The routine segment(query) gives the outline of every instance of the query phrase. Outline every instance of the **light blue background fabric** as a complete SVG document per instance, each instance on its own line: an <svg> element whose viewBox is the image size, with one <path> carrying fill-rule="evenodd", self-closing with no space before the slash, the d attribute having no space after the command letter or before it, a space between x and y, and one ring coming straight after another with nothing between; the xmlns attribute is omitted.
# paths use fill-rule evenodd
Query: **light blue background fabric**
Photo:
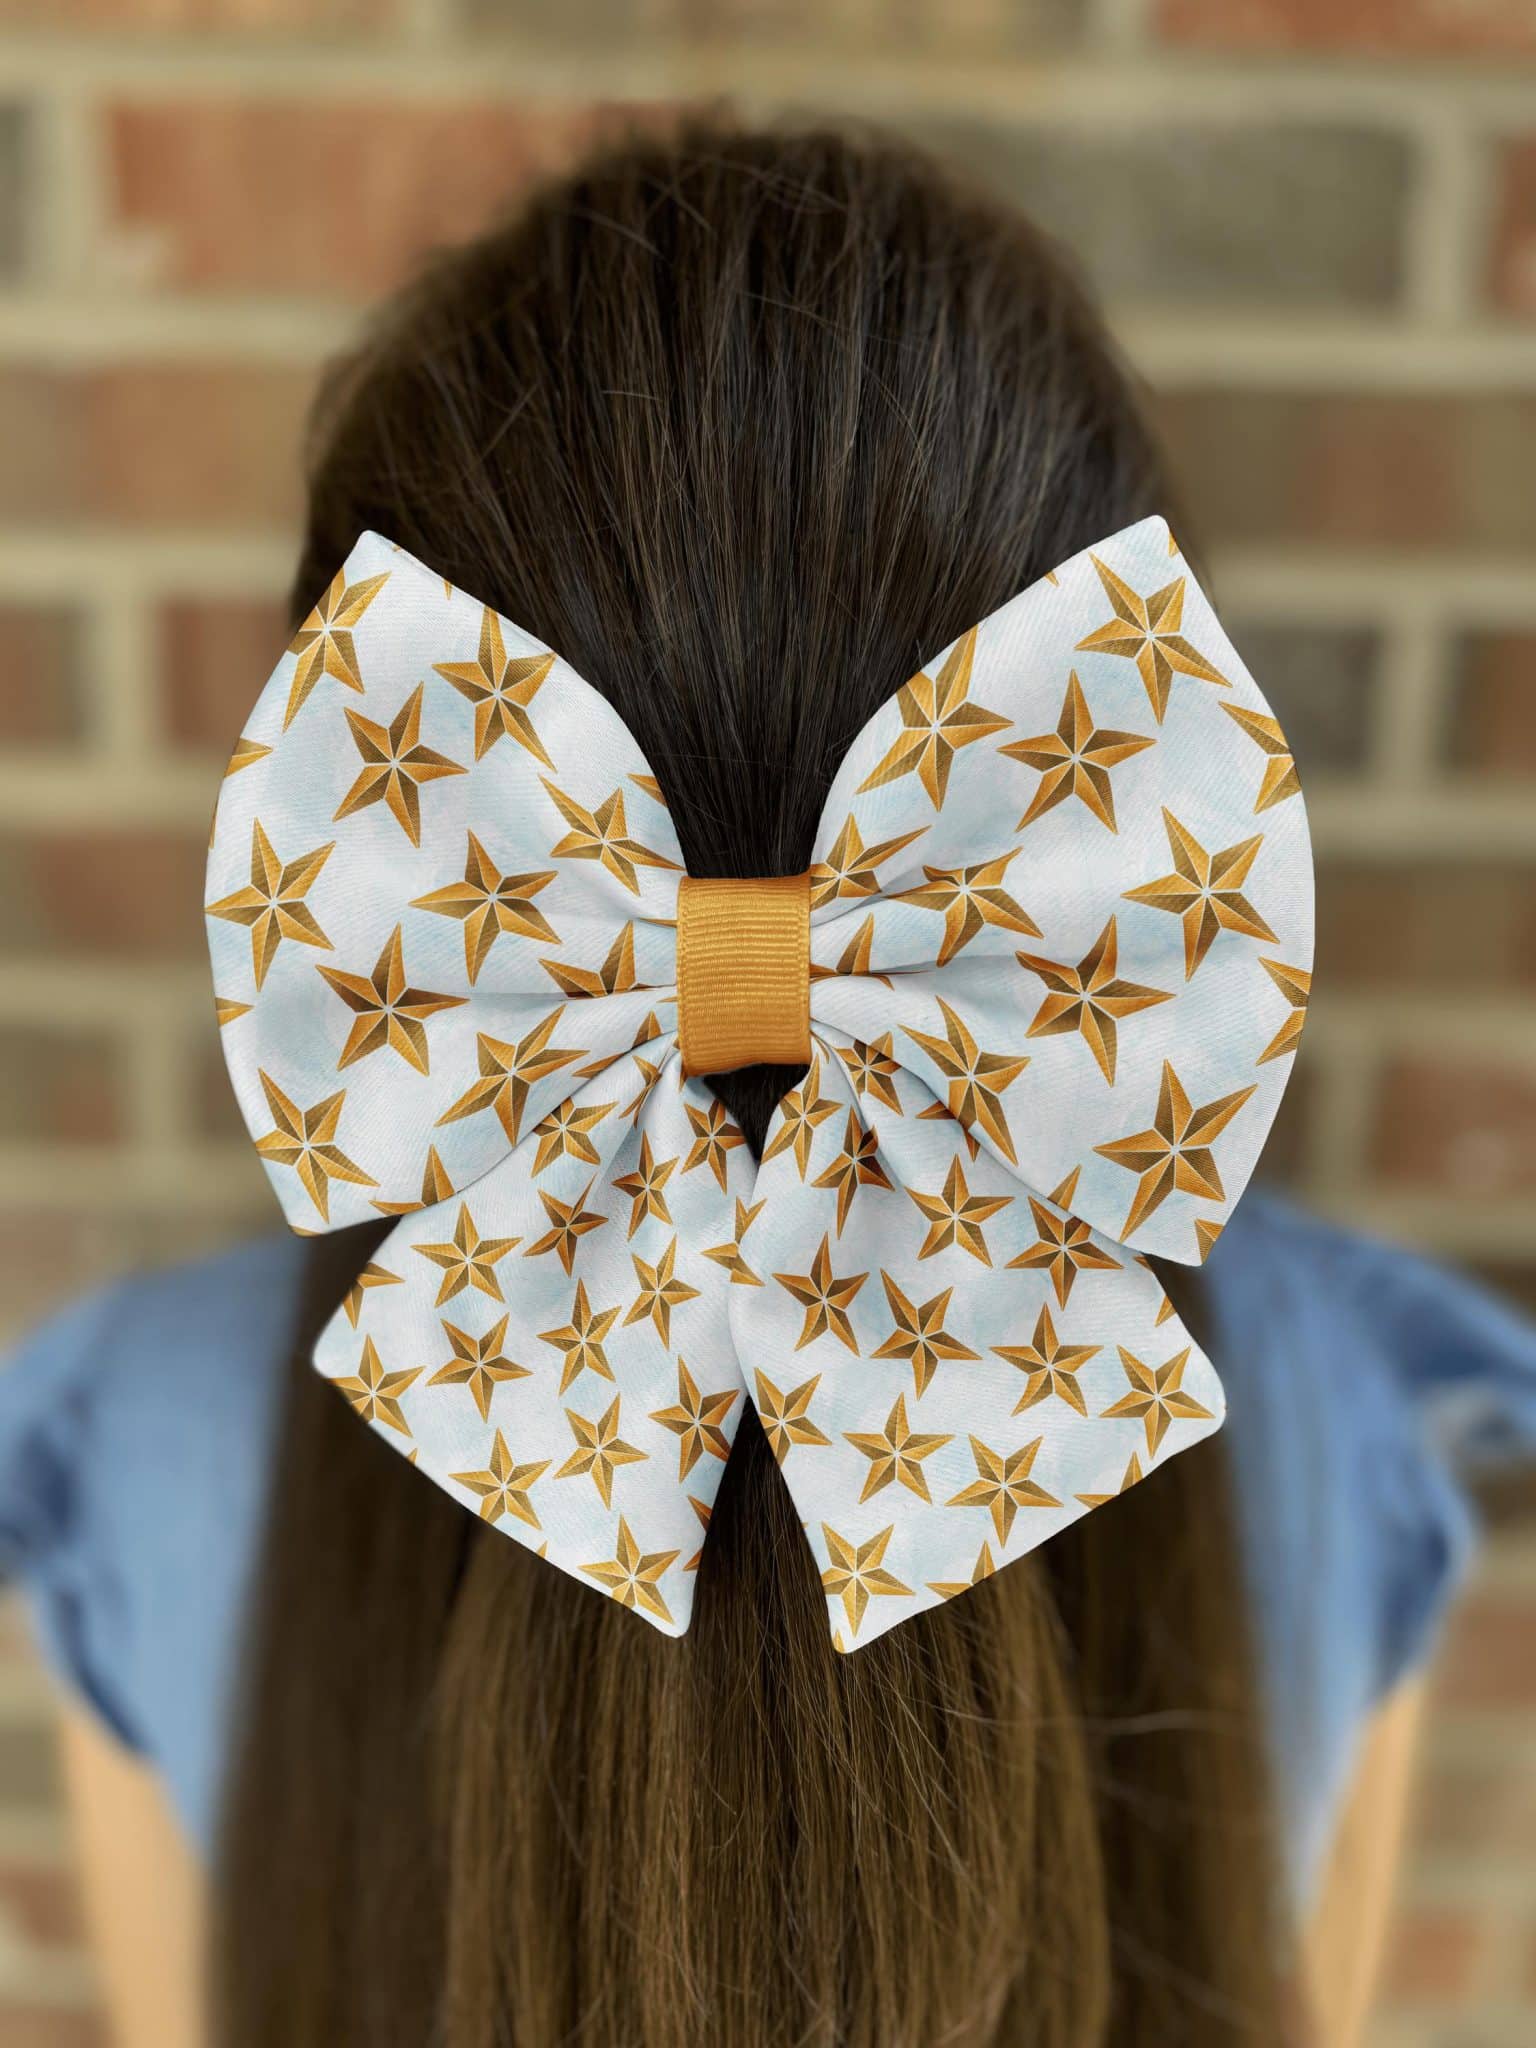
<svg viewBox="0 0 1536 2048"><path fill-rule="evenodd" d="M1536 1443L1536 1334L1513 1313L1455 1276L1407 1255L1337 1232L1258 1194L1243 1202L1205 1269L1214 1319L1210 1346L1229 1395L1227 1430L1268 1698L1285 1844L1298 1888L1309 1882L1369 1710L1425 1657L1470 1549L1473 1522L1458 1471L1469 1459L1512 1455ZM305 1251L300 1240L268 1237L195 1265L125 1281L66 1310L26 1339L0 1377L0 1574L24 1581L49 1662L123 1740L154 1762L197 1846L207 1851L215 1829L247 1581L257 1552L289 1335Z"/></svg>

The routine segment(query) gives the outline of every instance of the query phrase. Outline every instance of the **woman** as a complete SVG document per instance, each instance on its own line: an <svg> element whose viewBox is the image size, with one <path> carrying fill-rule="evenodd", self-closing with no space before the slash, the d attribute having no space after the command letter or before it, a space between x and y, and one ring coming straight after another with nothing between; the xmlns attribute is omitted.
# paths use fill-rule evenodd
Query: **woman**
<svg viewBox="0 0 1536 2048"><path fill-rule="evenodd" d="M1513 1327L1447 1282L1250 1201L1179 1310L1212 1347L1231 1402L1228 1429L1003 1573L844 1659L828 1644L816 1573L761 1427L743 1421L703 1551L691 1634L669 1643L482 1525L388 1454L308 1368L308 1353L382 1233L258 1245L100 1297L41 1332L0 1388L0 1525L69 1690L67 1754L108 1988L125 2044L368 2044L925 2048L938 2042L1046 2048L1353 2039L1381 1938L1421 1662L1465 1543L1464 1507L1422 1436L1402 1357L1424 1298L1475 1339L1478 1368L1520 1346ZM917 663L1071 554L1171 501L1128 377L1059 254L1018 217L960 191L905 151L836 137L696 132L622 148L536 198L512 223L444 259L394 305L323 393L292 618L305 618L360 531L373 527L561 652L623 714L666 792L692 874L791 874L804 869L827 784L859 727ZM715 1083L755 1151L792 1073L749 1067Z"/></svg>

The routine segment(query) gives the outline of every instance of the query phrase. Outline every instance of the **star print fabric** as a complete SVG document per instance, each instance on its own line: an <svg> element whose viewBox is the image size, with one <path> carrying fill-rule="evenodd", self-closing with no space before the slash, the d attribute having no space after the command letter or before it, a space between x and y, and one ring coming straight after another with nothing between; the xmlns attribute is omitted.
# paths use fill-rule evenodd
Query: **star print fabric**
<svg viewBox="0 0 1536 2048"><path fill-rule="evenodd" d="M1311 864L1304 810L1283 736L1160 520L1148 520L1074 559L1002 608L901 687L857 739L827 796L811 871L811 1066L775 1114L759 1166L705 1083L683 1077L676 1039L677 838L645 758L617 716L560 658L378 536L365 535L269 680L229 765L209 859L209 938L226 1053L239 1104L291 1224L310 1231L390 1214L401 1219L320 1339L315 1362L372 1426L475 1513L672 1634L685 1630L710 1508L745 1400L754 1400L819 1563L835 1640L846 1649L975 1583L1219 1426L1222 1392L1143 1258L1203 1259L1251 1172L1283 1090L1311 983Z"/></svg>

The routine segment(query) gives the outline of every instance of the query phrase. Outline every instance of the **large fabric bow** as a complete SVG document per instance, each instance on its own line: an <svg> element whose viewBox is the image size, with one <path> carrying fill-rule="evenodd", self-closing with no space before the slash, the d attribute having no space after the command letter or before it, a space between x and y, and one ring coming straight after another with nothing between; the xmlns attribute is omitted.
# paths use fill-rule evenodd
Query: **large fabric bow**
<svg viewBox="0 0 1536 2048"><path fill-rule="evenodd" d="M967 633L880 709L852 747L826 799L809 879L809 1065L775 1113L761 1162L678 1050L677 925L682 862L662 791L622 720L557 655L378 535L365 534L275 669L228 766L209 859L209 937L227 1062L241 1109L291 1225L305 1232L400 1218L320 1338L314 1361L383 1437L484 1519L675 1635L685 1630L710 1507L745 1400L754 1402L812 1545L841 1649L964 1590L1219 1426L1223 1395L1143 1256L1202 1260L1249 1175L1278 1104L1305 1011L1312 945L1311 860L1304 810L1284 737L1160 519L1148 519L1071 560Z"/></svg>

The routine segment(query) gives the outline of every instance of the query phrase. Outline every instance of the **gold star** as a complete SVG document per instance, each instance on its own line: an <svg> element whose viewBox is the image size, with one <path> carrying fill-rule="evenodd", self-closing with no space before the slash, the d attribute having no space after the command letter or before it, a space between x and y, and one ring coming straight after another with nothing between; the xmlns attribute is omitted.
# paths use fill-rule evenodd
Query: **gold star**
<svg viewBox="0 0 1536 2048"><path fill-rule="evenodd" d="M442 1327L454 1354L428 1381L428 1385L467 1384L484 1421L488 1418L495 1386L502 1382L530 1376L528 1369L504 1355L502 1350L509 1319L506 1314L482 1337L478 1339L444 1319Z"/></svg>
<svg viewBox="0 0 1536 2048"><path fill-rule="evenodd" d="M573 997L596 997L631 991L637 987L634 963L634 926L627 922L612 944L600 968L595 970L542 958L540 963L566 995Z"/></svg>
<svg viewBox="0 0 1536 2048"><path fill-rule="evenodd" d="M675 1551L642 1554L634 1540L626 1520L620 1516L616 1556L611 1560L582 1565L582 1569L599 1581L620 1604L633 1610L642 1609L671 1625L672 1617L658 1588L658 1582L679 1553Z"/></svg>
<svg viewBox="0 0 1536 2048"><path fill-rule="evenodd" d="M854 1546L824 1522L821 1527L829 1555L829 1568L822 1573L821 1586L830 1597L841 1598L850 1627L857 1632L872 1596L897 1597L910 1595L912 1589L883 1568L883 1558L894 1530L893 1524L861 1545Z"/></svg>
<svg viewBox="0 0 1536 2048"><path fill-rule="evenodd" d="M1042 1305L1029 1346L992 1347L995 1354L1027 1374L1026 1387L1013 1413L1018 1413L1055 1395L1083 1415L1088 1413L1076 1376L1083 1366L1100 1352L1101 1346L1067 1346L1059 1343L1048 1305Z"/></svg>
<svg viewBox="0 0 1536 2048"><path fill-rule="evenodd" d="M839 1056L859 1096L872 1095L899 1116L902 1110L895 1083L899 1068L892 1055L893 1045L891 1033L887 1032L870 1042L853 1041L848 1049L837 1048Z"/></svg>
<svg viewBox="0 0 1536 2048"><path fill-rule="evenodd" d="M1186 578L1177 578L1145 598L1138 594L1095 555L1092 559L1115 616L1077 644L1078 651L1102 652L1134 660L1158 723L1164 720L1173 674L1183 674L1226 688L1231 684L1180 634Z"/></svg>
<svg viewBox="0 0 1536 2048"><path fill-rule="evenodd" d="M663 1344L670 1347L670 1319L672 1309L698 1297L700 1291L674 1277L678 1242L675 1235L657 1263L651 1264L631 1253L632 1262L641 1291L625 1318L626 1326L644 1319L651 1320Z"/></svg>
<svg viewBox="0 0 1536 2048"><path fill-rule="evenodd" d="M707 1535L712 1517L712 1508L693 1495L687 1495L689 1504L693 1509L703 1530ZM685 1563L682 1568L686 1572L696 1572L703 1558L703 1549L702 1544Z"/></svg>
<svg viewBox="0 0 1536 2048"><path fill-rule="evenodd" d="M641 1079L641 1085L630 1102L625 1105L620 1114L632 1125L637 1121L639 1112L644 1105L660 1076L661 1067L636 1054L633 1064ZM643 1030L636 1044L646 1042L654 1034Z"/></svg>
<svg viewBox="0 0 1536 2048"><path fill-rule="evenodd" d="M858 1187L867 1185L890 1189L891 1184L879 1162L876 1136L861 1125L856 1112L849 1109L842 1149L832 1163L813 1183L815 1187L836 1189L837 1214L836 1231L840 1237Z"/></svg>
<svg viewBox="0 0 1536 2048"><path fill-rule="evenodd" d="M619 1306L593 1311L583 1282L578 1282L568 1325L539 1334L540 1339L563 1353L560 1393L564 1393L583 1370L589 1370L611 1382L614 1378L606 1357L604 1343L620 1313Z"/></svg>
<svg viewBox="0 0 1536 2048"><path fill-rule="evenodd" d="M348 707L346 717L364 767L333 816L338 821L383 800L413 846L420 846L420 784L465 773L464 767L423 744L419 738L424 685L419 684L387 727Z"/></svg>
<svg viewBox="0 0 1536 2048"><path fill-rule="evenodd" d="M372 1336L364 1341L358 1372L354 1375L337 1378L333 1383L345 1396L359 1415L369 1422L381 1422L408 1436L411 1432L398 1399L420 1375L420 1367L404 1372L385 1372Z"/></svg>
<svg viewBox="0 0 1536 2048"><path fill-rule="evenodd" d="M1170 1062L1164 1061L1154 1126L1095 1149L1099 1154L1141 1177L1120 1236L1127 1239L1174 1190L1220 1201L1225 1195L1211 1145L1255 1091L1253 1086L1226 1094L1194 1109Z"/></svg>
<svg viewBox="0 0 1536 2048"><path fill-rule="evenodd" d="M378 1182L341 1151L335 1140L346 1092L338 1091L304 1110L292 1102L263 1070L259 1073L275 1128L256 1141L256 1149L263 1158L294 1168L321 1217L329 1221L328 1192L330 1180L375 1187Z"/></svg>
<svg viewBox="0 0 1536 2048"><path fill-rule="evenodd" d="M1156 743L1153 737L1094 726L1076 671L1072 671L1056 732L1026 738L1001 748L1001 753L1041 772L1041 779L1017 829L1021 829L1069 798L1076 798L1113 833L1117 828L1110 769Z"/></svg>
<svg viewBox="0 0 1536 2048"><path fill-rule="evenodd" d="M948 1113L968 1128L979 1124L1011 1163L1017 1163L1014 1148L1000 1098L1030 1063L1029 1058L983 1052L961 1017L943 999L938 999L946 1030L943 1038L902 1028L930 1057L948 1082Z"/></svg>
<svg viewBox="0 0 1536 2048"><path fill-rule="evenodd" d="M463 882L449 883L412 902L410 906L462 921L466 970L473 986L498 935L510 933L548 943L558 943L558 935L532 899L556 879L555 871L501 874L474 833L469 832Z"/></svg>
<svg viewBox="0 0 1536 2048"><path fill-rule="evenodd" d="M934 681L922 671L900 687L895 700L903 730L880 763L860 786L860 793L915 772L936 811L943 806L954 752L1006 728L1010 720L967 700L976 640L975 627L958 640Z"/></svg>
<svg viewBox="0 0 1536 2048"><path fill-rule="evenodd" d="M921 1461L952 1440L952 1436L910 1431L904 1397L901 1393L890 1412L883 1434L869 1433L845 1433L845 1440L871 1461L860 1497L862 1503L895 1481L926 1502L932 1502Z"/></svg>
<svg viewBox="0 0 1536 2048"><path fill-rule="evenodd" d="M678 1363L678 1404L651 1414L650 1419L679 1436L679 1480L686 1478L700 1458L707 1453L723 1461L729 1456L730 1440L722 1426L737 1398L736 1389L703 1395L680 1357Z"/></svg>
<svg viewBox="0 0 1536 2048"><path fill-rule="evenodd" d="M950 1165L942 1190L927 1194L908 1188L909 1196L930 1225L918 1257L923 1260L955 1245L990 1267L991 1260L981 1226L987 1219L1011 1205L1012 1197L984 1197L971 1195L958 1157Z"/></svg>
<svg viewBox="0 0 1536 2048"><path fill-rule="evenodd" d="M970 1580L958 1582L929 1582L929 1589L947 1599L957 1596L995 1574L996 1567L988 1544L984 1541Z"/></svg>
<svg viewBox="0 0 1536 2048"><path fill-rule="evenodd" d="M253 1005L215 995L215 1010L218 1027L222 1030L250 1012Z"/></svg>
<svg viewBox="0 0 1536 2048"><path fill-rule="evenodd" d="M451 1198L455 1191L435 1147L429 1147L423 1173L422 1192L419 1201L373 1201L371 1206L383 1214L404 1215L434 1206Z"/></svg>
<svg viewBox="0 0 1536 2048"><path fill-rule="evenodd" d="M1253 809L1256 813L1301 793L1293 758L1281 727L1274 718L1231 703L1224 703L1222 708L1267 757L1260 789Z"/></svg>
<svg viewBox="0 0 1536 2048"><path fill-rule="evenodd" d="M694 1140L683 1168L684 1175L701 1167L709 1167L722 1191L726 1189L726 1153L745 1142L742 1133L730 1120L719 1099L712 1096L706 1110L689 1103L685 1105Z"/></svg>
<svg viewBox="0 0 1536 2048"><path fill-rule="evenodd" d="M484 1470L449 1474L451 1478L480 1497L479 1515L494 1525L505 1513L537 1529L541 1525L528 1497L529 1490L548 1468L549 1460L515 1465L499 1428L495 1435L489 1466Z"/></svg>
<svg viewBox="0 0 1536 2048"><path fill-rule="evenodd" d="M670 1226L672 1219L664 1193L666 1185L679 1163L677 1157L660 1161L655 1159L648 1135L642 1133L637 1171L616 1178L612 1184L617 1191L630 1195L632 1203L631 1218L627 1235L631 1238L644 1221L654 1218Z"/></svg>
<svg viewBox="0 0 1536 2048"><path fill-rule="evenodd" d="M1118 946L1116 921L1112 916L1092 947L1074 967L1020 952L1016 956L1020 963L1041 977L1049 991L1029 1026L1030 1037L1079 1034L1092 1053L1106 1081L1113 1085L1117 1060L1117 1020L1170 1000L1172 993L1120 979L1117 973Z"/></svg>
<svg viewBox="0 0 1536 2048"><path fill-rule="evenodd" d="M287 939L330 951L331 943L304 899L334 849L335 841L286 862L279 860L259 820L253 824L249 885L206 907L207 915L250 927L254 978L259 990L282 941Z"/></svg>
<svg viewBox="0 0 1536 2048"><path fill-rule="evenodd" d="M1028 1476L1043 1439L1038 1437L1009 1455L994 1451L973 1435L970 1442L978 1478L945 1504L949 1506L981 1506L989 1510L999 1542L1007 1543L1019 1508L1027 1507L1059 1507L1062 1503Z"/></svg>
<svg viewBox="0 0 1536 2048"><path fill-rule="evenodd" d="M813 1055L808 1071L800 1084L784 1096L779 1104L776 1126L761 1156L764 1163L792 1148L801 1180L805 1180L817 1128L836 1113L838 1105L835 1099L818 1097L822 1066L819 1057Z"/></svg>
<svg viewBox="0 0 1536 2048"><path fill-rule="evenodd" d="M552 1225L550 1230L528 1247L524 1257L543 1256L552 1251L558 1255L568 1276L571 1272L578 1239L606 1224L607 1216L585 1210L584 1204L594 1183L590 1180L586 1188L568 1205L540 1191L540 1198Z"/></svg>
<svg viewBox="0 0 1536 2048"><path fill-rule="evenodd" d="M996 859L952 870L924 865L925 884L900 893L890 900L913 903L944 915L944 933L936 964L945 965L988 924L1026 935L1041 936L1040 929L1001 885L1007 868L1018 852L1016 848Z"/></svg>
<svg viewBox="0 0 1536 2048"><path fill-rule="evenodd" d="M613 1102L579 1106L572 1100L568 1100L535 1125L533 1135L539 1140L533 1171L535 1176L564 1157L575 1157L587 1163L600 1164L600 1156L588 1134L616 1107Z"/></svg>
<svg viewBox="0 0 1536 2048"><path fill-rule="evenodd" d="M866 846L856 821L850 813L824 859L811 865L811 907L815 909L844 898L865 898L880 893L877 868L922 835L918 830Z"/></svg>
<svg viewBox="0 0 1536 2048"><path fill-rule="evenodd" d="M946 1360L976 1360L981 1356L954 1337L943 1327L953 1290L952 1286L917 1306L900 1290L889 1274L882 1270L881 1276L894 1324L890 1337L872 1354L876 1358L896 1358L912 1363L916 1397L923 1396L940 1362Z"/></svg>
<svg viewBox="0 0 1536 2048"><path fill-rule="evenodd" d="M773 1276L805 1309L803 1329L795 1347L797 1351L824 1335L831 1334L857 1356L858 1347L847 1311L869 1277L867 1273L836 1277L831 1267L829 1235L825 1234L807 1275L777 1273Z"/></svg>
<svg viewBox="0 0 1536 2048"><path fill-rule="evenodd" d="M1241 891L1264 837L1259 834L1217 852L1208 854L1165 806L1163 816L1175 871L1124 893L1128 899L1182 917L1186 978L1193 977L1221 929L1272 942L1277 937Z"/></svg>
<svg viewBox="0 0 1536 2048"><path fill-rule="evenodd" d="M1284 965L1277 961L1261 959L1260 963L1284 998L1294 1006L1283 1024L1256 1061L1257 1065L1291 1054L1296 1050L1305 1020L1312 976L1309 971Z"/></svg>
<svg viewBox="0 0 1536 2048"><path fill-rule="evenodd" d="M742 1242L764 1206L763 1199L749 1207L737 1196L735 1203L734 1235L732 1241L703 1250L703 1256L720 1265L728 1272L731 1284L761 1286L762 1280L746 1263L742 1250Z"/></svg>
<svg viewBox="0 0 1536 2048"><path fill-rule="evenodd" d="M493 1268L522 1241L516 1236L493 1239L480 1237L466 1203L461 1202L451 1241L418 1244L412 1249L444 1271L435 1305L442 1305L470 1287L498 1302L505 1299Z"/></svg>
<svg viewBox="0 0 1536 2048"><path fill-rule="evenodd" d="M1077 1500L1089 1508L1102 1506L1140 1481L1143 1475L1138 1455L1132 1454L1120 1485L1115 1494L1089 1494L1081 1493L1076 1496Z"/></svg>
<svg viewBox="0 0 1536 2048"><path fill-rule="evenodd" d="M1182 1389L1182 1379L1191 1349L1187 1346L1159 1367L1149 1367L1122 1346L1117 1347L1131 1390L1112 1406L1102 1412L1102 1418L1127 1417L1143 1420L1149 1455L1156 1454L1173 1419L1211 1419L1210 1411Z"/></svg>
<svg viewBox="0 0 1536 2048"><path fill-rule="evenodd" d="M402 1276L394 1274L375 1262L370 1261L361 1268L344 1298L343 1307L352 1327L357 1327L365 1292L375 1287L402 1283Z"/></svg>
<svg viewBox="0 0 1536 2048"><path fill-rule="evenodd" d="M616 788L594 813L560 791L547 777L542 784L571 829L551 850L551 857L597 861L632 893L639 895L638 867L676 870L679 864L647 848L629 835L622 790Z"/></svg>
<svg viewBox="0 0 1536 2048"><path fill-rule="evenodd" d="M517 1044L501 1041L483 1033L477 1035L479 1079L437 1119L439 1125L462 1119L493 1107L511 1144L517 1144L522 1116L531 1086L583 1056L585 1049L551 1046L550 1039L563 1011L564 1005L549 1014Z"/></svg>
<svg viewBox="0 0 1536 2048"><path fill-rule="evenodd" d="M556 657L551 653L507 659L499 618L488 606L483 609L477 662L434 663L435 672L450 682L475 708L475 757L479 760L502 736L509 736L545 766L554 766L538 737L527 708L546 679Z"/></svg>
<svg viewBox="0 0 1536 2048"><path fill-rule="evenodd" d="M1092 1242L1091 1227L1069 1214L1056 1214L1045 1204L1030 1195L1029 1202L1039 1237L1009 1262L1009 1268L1048 1268L1059 1305L1065 1307L1079 1269L1119 1270L1119 1262ZM1074 1197L1079 1174L1076 1168L1048 1198L1057 1210L1067 1211Z"/></svg>
<svg viewBox="0 0 1536 2048"><path fill-rule="evenodd" d="M228 779L272 753L272 748L245 735L240 735L225 770L223 779Z"/></svg>
<svg viewBox="0 0 1536 2048"><path fill-rule="evenodd" d="M812 960L809 966L809 978L812 983L829 979L868 977L878 981L888 989L891 985L890 976L883 974L875 974L872 969L872 953L875 924L874 912L870 912L863 919L847 943L833 966L823 966Z"/></svg>
<svg viewBox="0 0 1536 2048"><path fill-rule="evenodd" d="M564 1411L578 1446L557 1473L556 1477L591 1475L604 1507L611 1507L613 1478L618 1466L645 1460L649 1455L619 1437L621 1396L616 1396L600 1419L594 1423L568 1408Z"/></svg>
<svg viewBox="0 0 1536 2048"><path fill-rule="evenodd" d="M341 1069L381 1049L391 1049L424 1075L430 1071L425 1020L445 1009L462 1006L466 999L438 994L408 985L403 958L402 927L397 924L368 977L320 965L317 971L355 1016L337 1065Z"/></svg>
<svg viewBox="0 0 1536 2048"><path fill-rule="evenodd" d="M359 694L364 690L351 631L388 579L388 571L348 586L343 571L338 571L321 599L300 626L287 650L298 657L284 716L285 731L321 677L328 674Z"/></svg>
<svg viewBox="0 0 1536 2048"><path fill-rule="evenodd" d="M809 1407L820 1380L819 1374L787 1392L781 1391L760 1369L755 1374L757 1404L767 1439L777 1462L782 1466L792 1448L799 1446L830 1447L830 1440L809 1416Z"/></svg>

